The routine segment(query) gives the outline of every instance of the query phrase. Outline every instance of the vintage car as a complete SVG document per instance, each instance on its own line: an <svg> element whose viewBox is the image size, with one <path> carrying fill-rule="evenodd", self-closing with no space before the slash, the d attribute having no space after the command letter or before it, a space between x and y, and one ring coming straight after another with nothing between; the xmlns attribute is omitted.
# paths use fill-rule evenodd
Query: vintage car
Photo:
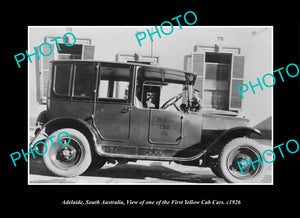
<svg viewBox="0 0 300 218"><path fill-rule="evenodd" d="M143 160L162 161L173 161L180 164L205 167L210 167L216 175L223 178L228 182L258 182L264 175L264 168L258 161L254 164L255 168L249 166L244 168L242 173L236 162L249 159L256 160L261 153L260 145L250 137L254 134L261 134L259 130L247 127L248 120L237 115L204 112L201 101L193 87L197 76L193 73L172 69L134 63L129 63L77 60L58 60L52 62L52 69L50 73L47 96L47 109L38 115L36 134L35 138L31 141L31 146L48 137L55 136L63 131L68 133L70 137L68 145L62 146L58 141L54 140L55 148L51 144L51 140L45 140L48 150L43 156L43 160L47 168L56 175L67 177L80 175L89 169L99 168L107 162L114 162L125 163L129 161ZM65 134L59 141L69 138Z"/></svg>

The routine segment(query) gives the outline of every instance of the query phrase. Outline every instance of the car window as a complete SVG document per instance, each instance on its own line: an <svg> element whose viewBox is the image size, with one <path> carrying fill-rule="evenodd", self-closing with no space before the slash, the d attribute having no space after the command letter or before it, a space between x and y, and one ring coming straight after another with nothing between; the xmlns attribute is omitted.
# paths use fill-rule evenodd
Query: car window
<svg viewBox="0 0 300 218"><path fill-rule="evenodd" d="M56 95L69 96L70 94L71 75L72 64L56 64L54 70L53 89Z"/></svg>
<svg viewBox="0 0 300 218"><path fill-rule="evenodd" d="M169 83L165 86L162 86L160 94L160 100L159 107L160 109L162 105L171 98L174 97L183 92L183 86L182 84L174 83ZM181 99L180 101L176 102L177 108L182 103ZM170 107L166 110L176 111L174 107Z"/></svg>
<svg viewBox="0 0 300 218"><path fill-rule="evenodd" d="M100 71L100 81L98 93L98 99L109 99L124 100L128 101L129 89L130 67L123 67L105 66L101 66Z"/></svg>
<svg viewBox="0 0 300 218"><path fill-rule="evenodd" d="M177 83L156 83L153 81L146 81L143 83L142 98L142 102L141 100L143 107L140 108L142 108L161 109L164 104L170 99L174 97L183 92L184 85ZM176 111L176 107L169 107L163 110ZM176 105L179 109L181 102L182 104L182 100L176 102ZM138 91L138 86L137 89Z"/></svg>
<svg viewBox="0 0 300 218"><path fill-rule="evenodd" d="M96 69L94 64L77 64L75 70L75 75L73 93L73 97L81 98L86 99L92 99L93 93L95 88L96 80Z"/></svg>
<svg viewBox="0 0 300 218"><path fill-rule="evenodd" d="M137 76L137 80L135 88L135 99L134 103L136 107L146 109L144 108L153 109L162 109L162 106L171 99L182 93L184 87L185 77L181 75L177 76L176 71L173 72L166 70L163 71L146 67L144 68L139 68ZM163 110L167 110L176 111L176 107L168 107ZM182 101L180 99L176 102L176 106L179 108Z"/></svg>

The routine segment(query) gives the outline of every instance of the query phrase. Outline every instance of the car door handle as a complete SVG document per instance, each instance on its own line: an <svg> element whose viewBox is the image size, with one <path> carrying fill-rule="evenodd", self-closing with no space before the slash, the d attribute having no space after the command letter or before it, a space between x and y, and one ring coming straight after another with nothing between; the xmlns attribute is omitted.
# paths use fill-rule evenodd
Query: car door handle
<svg viewBox="0 0 300 218"><path fill-rule="evenodd" d="M131 111L131 107L129 106L126 107L121 110L121 113L128 113L126 112Z"/></svg>

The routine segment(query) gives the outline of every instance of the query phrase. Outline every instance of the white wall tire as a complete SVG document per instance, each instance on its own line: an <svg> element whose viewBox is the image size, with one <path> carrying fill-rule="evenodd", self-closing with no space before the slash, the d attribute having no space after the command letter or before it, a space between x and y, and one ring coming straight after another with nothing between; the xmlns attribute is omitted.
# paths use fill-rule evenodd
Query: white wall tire
<svg viewBox="0 0 300 218"><path fill-rule="evenodd" d="M238 138L232 140L225 145L219 156L218 166L221 174L225 181L232 183L259 183L266 174L266 164L269 163L264 162L262 157L263 151L262 146L258 144L255 140L249 138L244 137ZM243 169L243 174L237 164L240 160L244 160L248 161L248 166ZM262 162L263 166L258 162L254 164L255 169L254 170L249 160L250 156L253 162L258 159L257 155L259 155Z"/></svg>
<svg viewBox="0 0 300 218"><path fill-rule="evenodd" d="M89 143L86 137L82 133L77 130L70 128L66 128L55 131L47 138L54 136L52 140L56 148L56 150L49 139L46 143L48 151L43 155L43 160L45 165L50 171L56 175L66 177L71 177L80 175L87 170L91 163L91 151ZM68 145L61 145L57 139L59 132L67 132L71 139ZM64 134L60 136L60 140L62 141L66 139L68 140L68 135Z"/></svg>

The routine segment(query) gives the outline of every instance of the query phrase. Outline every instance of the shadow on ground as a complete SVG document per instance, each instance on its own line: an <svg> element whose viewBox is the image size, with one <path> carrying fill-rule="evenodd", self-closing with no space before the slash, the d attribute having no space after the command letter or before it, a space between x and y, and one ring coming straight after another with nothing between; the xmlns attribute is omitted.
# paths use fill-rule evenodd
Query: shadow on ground
<svg viewBox="0 0 300 218"><path fill-rule="evenodd" d="M144 182L140 180L143 180L156 183L159 183L160 181L167 182L171 182L200 183L213 183L217 182L213 180L216 176L206 172L204 173L199 171L199 173L181 172L161 165L161 163L152 162L150 165L144 165L135 163L133 164L125 164L108 167L104 167L103 169L98 169L90 170L82 175L77 177L81 178L85 178L86 181L96 179L101 183L101 178L112 178L111 181L115 181L119 179L132 179L133 182ZM51 177L51 182L62 182L63 178L53 175L45 166L41 158L30 160L30 174ZM30 182L43 182L43 180L36 180Z"/></svg>
<svg viewBox="0 0 300 218"><path fill-rule="evenodd" d="M139 179L146 179L147 177L154 178L162 180L169 180L181 182L202 183L213 183L216 181L212 180L212 175L185 173L163 166L156 166L150 165L150 166L131 164L125 164L123 165L119 165L109 168L105 169L101 169L90 172L85 173L84 175L89 176L94 176L107 177L116 178Z"/></svg>

